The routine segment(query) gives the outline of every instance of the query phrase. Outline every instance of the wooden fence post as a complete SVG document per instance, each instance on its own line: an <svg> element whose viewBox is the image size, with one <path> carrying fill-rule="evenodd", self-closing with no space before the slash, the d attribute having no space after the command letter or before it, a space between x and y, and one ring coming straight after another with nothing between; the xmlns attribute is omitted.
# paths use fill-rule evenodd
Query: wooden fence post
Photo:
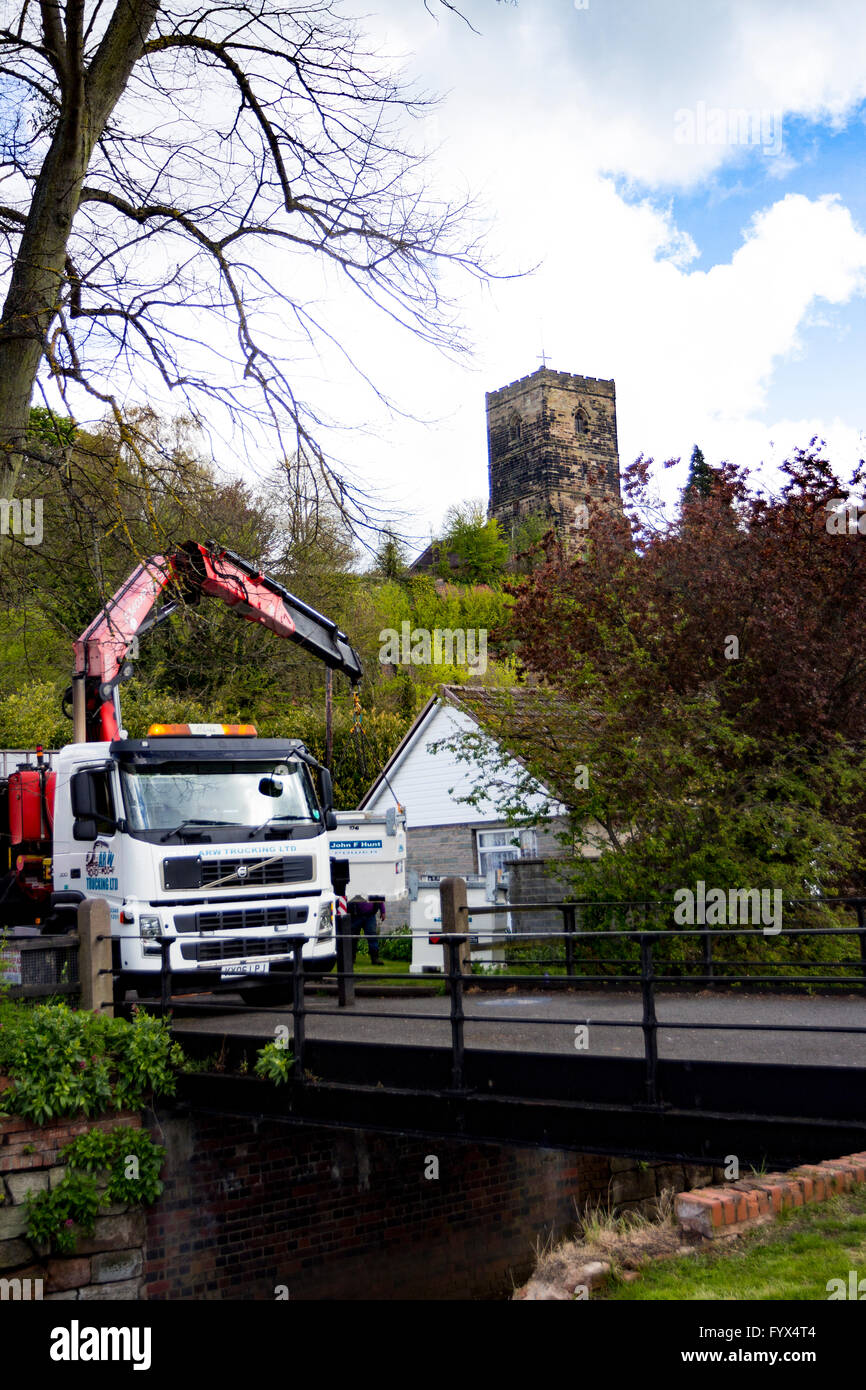
<svg viewBox="0 0 866 1390"><path fill-rule="evenodd" d="M471 974L471 951L468 936L468 912L460 910L467 906L467 889L465 879L458 877L445 877L440 882L440 913L442 934L455 934L466 935L467 939L459 944L458 955L461 974ZM445 975L449 974L449 954L447 942L443 942Z"/></svg>
<svg viewBox="0 0 866 1390"><path fill-rule="evenodd" d="M82 1008L113 1017L114 1013L113 1003L112 948L109 903L103 899L85 899L78 907L79 971Z"/></svg>

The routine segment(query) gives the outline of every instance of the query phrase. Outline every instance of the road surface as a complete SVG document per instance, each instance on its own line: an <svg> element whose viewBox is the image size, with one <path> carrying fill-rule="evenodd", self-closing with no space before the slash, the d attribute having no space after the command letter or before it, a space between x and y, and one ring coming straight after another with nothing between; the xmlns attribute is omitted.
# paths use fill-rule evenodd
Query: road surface
<svg viewBox="0 0 866 1390"><path fill-rule="evenodd" d="M692 995L659 993L656 1000L659 1058L866 1067L866 998L854 995L824 997ZM631 1057L644 1053L641 1027L619 1025L640 1023L641 1005L638 996L605 993L494 993L478 991L465 995L465 1046L523 1051ZM449 1000L443 996L390 999L359 997L354 1007L339 1009L335 997L308 995L307 1038L450 1046ZM255 1011L175 1018L177 1033L201 1031L273 1037L275 1027L291 1023L290 1008L269 1008ZM753 1031L754 1025L851 1028L863 1031L823 1033ZM227 1001L241 1003L236 996L220 996ZM586 1026L585 1036L574 1030ZM740 1025L734 1030L717 1025Z"/></svg>

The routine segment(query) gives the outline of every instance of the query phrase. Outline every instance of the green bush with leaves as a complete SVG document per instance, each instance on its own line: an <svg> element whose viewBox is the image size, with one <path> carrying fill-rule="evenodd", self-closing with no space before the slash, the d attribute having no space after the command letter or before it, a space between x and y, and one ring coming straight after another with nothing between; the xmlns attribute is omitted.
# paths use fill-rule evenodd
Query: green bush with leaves
<svg viewBox="0 0 866 1390"><path fill-rule="evenodd" d="M169 1022L137 1011L131 1022L71 1009L64 1002L31 1007L7 1001L0 1006L0 1072L11 1078L14 1084L2 1093L5 1110L42 1123L60 1114L96 1115L111 1109L137 1109L157 1096L174 1094L176 1070L183 1066L183 1050L171 1039Z"/></svg>
<svg viewBox="0 0 866 1390"><path fill-rule="evenodd" d="M79 1136L61 1151L60 1159L68 1165L60 1184L48 1191L26 1194L27 1237L38 1244L47 1245L61 1253L74 1251L79 1235L92 1235L99 1210L116 1202L131 1205L152 1204L164 1188L159 1176L166 1150L154 1143L148 1132L121 1125L107 1132L96 1127Z"/></svg>
<svg viewBox="0 0 866 1390"><path fill-rule="evenodd" d="M51 1247L60 1253L74 1252L79 1235L92 1235L101 1203L99 1191L93 1178L85 1173L73 1172L66 1174L55 1189L34 1194L27 1193L25 1199L27 1214L27 1236L34 1243Z"/></svg>
<svg viewBox="0 0 866 1390"><path fill-rule="evenodd" d="M60 1158L73 1170L91 1174L101 1173L106 1176L105 1199L107 1203L116 1202L133 1204L154 1202L164 1188L159 1176L166 1152L163 1147L156 1145L146 1130L120 1125L109 1131L94 1128L79 1136L61 1151Z"/></svg>
<svg viewBox="0 0 866 1390"><path fill-rule="evenodd" d="M254 1070L262 1079L269 1080L277 1084L286 1083L289 1079L289 1074L296 1060L290 1048L281 1042L273 1042L265 1045L258 1053Z"/></svg>
<svg viewBox="0 0 866 1390"><path fill-rule="evenodd" d="M411 928L407 925L398 927L393 933L381 938L379 952L381 958L391 961L411 961L412 955L412 941Z"/></svg>

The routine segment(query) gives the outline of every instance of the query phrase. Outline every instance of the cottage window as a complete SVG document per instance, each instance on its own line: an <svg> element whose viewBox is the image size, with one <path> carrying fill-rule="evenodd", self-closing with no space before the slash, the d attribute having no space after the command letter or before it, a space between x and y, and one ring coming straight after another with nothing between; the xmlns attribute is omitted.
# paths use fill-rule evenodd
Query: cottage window
<svg viewBox="0 0 866 1390"><path fill-rule="evenodd" d="M479 873L485 876L490 870L503 868L509 861L519 858L521 853L519 846L514 844L515 832L507 829L476 832Z"/></svg>

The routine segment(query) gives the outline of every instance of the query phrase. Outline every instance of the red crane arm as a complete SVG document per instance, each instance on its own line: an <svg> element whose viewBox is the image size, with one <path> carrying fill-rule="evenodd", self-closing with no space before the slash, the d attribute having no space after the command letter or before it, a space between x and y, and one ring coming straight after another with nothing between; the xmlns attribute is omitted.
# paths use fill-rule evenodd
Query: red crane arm
<svg viewBox="0 0 866 1390"><path fill-rule="evenodd" d="M75 669L73 688L74 741L112 740L119 736L120 726L116 687L131 671L127 661L133 641L180 608L184 601L195 603L203 596L218 598L240 615L298 644L331 668L344 672L354 685L361 679L362 667L358 656L339 627L240 556L213 543L184 542L166 557L154 556L138 566L75 643ZM178 595L158 609L159 597L170 587Z"/></svg>

